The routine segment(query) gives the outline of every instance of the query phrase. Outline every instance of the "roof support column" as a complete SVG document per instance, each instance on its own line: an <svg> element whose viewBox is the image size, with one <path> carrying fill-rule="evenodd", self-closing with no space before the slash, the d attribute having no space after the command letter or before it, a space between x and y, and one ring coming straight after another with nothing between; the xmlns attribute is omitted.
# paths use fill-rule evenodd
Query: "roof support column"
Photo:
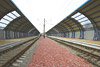
<svg viewBox="0 0 100 67"><path fill-rule="evenodd" d="M80 38L79 36L80 39L84 39L84 31L82 30L80 30Z"/></svg>
<svg viewBox="0 0 100 67"><path fill-rule="evenodd" d="M13 33L13 38L15 38L14 35L14 30Z"/></svg>
<svg viewBox="0 0 100 67"><path fill-rule="evenodd" d="M5 35L6 39L10 39L10 31L5 31Z"/></svg>
<svg viewBox="0 0 100 67"><path fill-rule="evenodd" d="M5 39L7 39L7 31L5 31Z"/></svg>
<svg viewBox="0 0 100 67"><path fill-rule="evenodd" d="M84 13L80 12L83 14L87 17L88 17L88 18L91 22L93 26L94 30L94 35L93 40L100 40L100 32L96 24L95 23L94 19Z"/></svg>
<svg viewBox="0 0 100 67"><path fill-rule="evenodd" d="M75 38L75 31L72 31L72 37L70 38Z"/></svg>
<svg viewBox="0 0 100 67"><path fill-rule="evenodd" d="M4 39L6 39L6 31L4 31Z"/></svg>
<svg viewBox="0 0 100 67"><path fill-rule="evenodd" d="M66 33L62 33L64 34L64 37L66 37Z"/></svg>
<svg viewBox="0 0 100 67"><path fill-rule="evenodd" d="M19 32L17 32L17 35L19 39Z"/></svg>
<svg viewBox="0 0 100 67"><path fill-rule="evenodd" d="M69 30L67 33L67 37L69 38Z"/></svg>
<svg viewBox="0 0 100 67"><path fill-rule="evenodd" d="M15 38L18 38L17 33L16 31L15 34Z"/></svg>
<svg viewBox="0 0 100 67"><path fill-rule="evenodd" d="M98 30L98 33L97 40L100 40L100 30Z"/></svg>
<svg viewBox="0 0 100 67"><path fill-rule="evenodd" d="M100 40L100 30L96 29L95 31L94 29L94 36L93 40Z"/></svg>

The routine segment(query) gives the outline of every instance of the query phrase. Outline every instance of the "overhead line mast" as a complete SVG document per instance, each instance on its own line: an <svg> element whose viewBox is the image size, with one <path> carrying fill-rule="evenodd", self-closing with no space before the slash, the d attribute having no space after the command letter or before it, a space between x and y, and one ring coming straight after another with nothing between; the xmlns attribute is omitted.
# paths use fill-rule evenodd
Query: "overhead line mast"
<svg viewBox="0 0 100 67"><path fill-rule="evenodd" d="M45 17L44 20L44 24L43 28L44 26L44 30L43 34L44 38L45 38Z"/></svg>

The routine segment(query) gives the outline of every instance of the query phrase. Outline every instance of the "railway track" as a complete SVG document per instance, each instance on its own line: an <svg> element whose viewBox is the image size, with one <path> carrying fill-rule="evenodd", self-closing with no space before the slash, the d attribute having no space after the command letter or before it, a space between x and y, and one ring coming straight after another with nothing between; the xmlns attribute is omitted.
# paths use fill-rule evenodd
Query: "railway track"
<svg viewBox="0 0 100 67"><path fill-rule="evenodd" d="M24 41L16 44L12 46L11 44L10 47L6 47L6 48L0 50L0 67L8 67L22 55L25 53L23 52L26 52L36 41L40 38L38 37L34 37L36 38L32 38Z"/></svg>
<svg viewBox="0 0 100 67"><path fill-rule="evenodd" d="M55 41L65 45L73 50L74 50L79 53L77 55L85 59L95 66L96 67L100 67L100 45L96 45L90 44L92 45L88 44L90 45L78 43L69 41L66 41L58 38L48 37L49 38Z"/></svg>

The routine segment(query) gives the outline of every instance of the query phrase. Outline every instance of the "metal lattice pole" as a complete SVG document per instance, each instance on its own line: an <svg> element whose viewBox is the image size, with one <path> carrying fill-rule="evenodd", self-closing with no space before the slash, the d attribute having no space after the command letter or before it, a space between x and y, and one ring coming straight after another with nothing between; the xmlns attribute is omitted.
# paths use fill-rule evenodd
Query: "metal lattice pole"
<svg viewBox="0 0 100 67"><path fill-rule="evenodd" d="M44 30L43 34L44 38L45 38L45 17L44 20L44 24L43 28L44 26Z"/></svg>

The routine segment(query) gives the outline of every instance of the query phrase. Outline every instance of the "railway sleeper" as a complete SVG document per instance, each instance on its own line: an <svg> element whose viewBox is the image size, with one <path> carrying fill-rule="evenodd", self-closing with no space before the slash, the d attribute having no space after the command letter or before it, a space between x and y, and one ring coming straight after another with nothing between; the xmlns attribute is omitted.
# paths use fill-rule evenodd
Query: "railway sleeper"
<svg viewBox="0 0 100 67"><path fill-rule="evenodd" d="M88 51L95 54L100 55L99 53L100 51L96 49L88 47L85 46L85 47L87 50ZM60 41L60 43L68 45L69 43L64 42L60 40L56 39L58 40L54 39L55 41L59 42ZM69 45L74 45L75 44L71 44ZM78 46L78 45L77 44L77 46ZM72 47L73 47L74 46L72 46ZM82 49L83 49L83 48L82 47ZM92 51L89 51L90 50Z"/></svg>
<svg viewBox="0 0 100 67"><path fill-rule="evenodd" d="M77 45L73 43L73 45L79 46L84 48L88 50L81 49L74 46L68 44L68 41L67 43L64 41L58 40L60 39L56 39L50 38L58 42L66 45L77 51L81 53L82 54L79 54L77 55L87 60L97 66L100 66L99 64L95 63L96 62L100 61L100 57L99 53L100 51L96 49L84 46L80 46L79 44ZM92 51L89 51L90 50ZM84 57L84 55L85 55L85 56ZM94 60L96 61L93 61Z"/></svg>
<svg viewBox="0 0 100 67"><path fill-rule="evenodd" d="M100 52L100 50L94 48L86 47L88 46L83 46L83 45L70 42L61 40L60 41L66 42L77 46L80 46L89 50L93 50L97 52ZM50 38L54 40L59 40L59 39L54 38Z"/></svg>
<svg viewBox="0 0 100 67"><path fill-rule="evenodd" d="M16 45L12 47L10 47L0 51L0 57L3 54L7 53L8 51L12 50L22 45L22 44L25 44L27 42L31 41L31 40L34 40L32 39ZM35 39L35 38L34 38Z"/></svg>
<svg viewBox="0 0 100 67"><path fill-rule="evenodd" d="M23 54L32 44L33 46L33 43L39 38L35 39L34 40L34 41L24 49L23 49L15 55L10 59L8 59L3 65L1 62L1 67L8 67L10 65ZM2 60L2 62L3 62L3 61Z"/></svg>

